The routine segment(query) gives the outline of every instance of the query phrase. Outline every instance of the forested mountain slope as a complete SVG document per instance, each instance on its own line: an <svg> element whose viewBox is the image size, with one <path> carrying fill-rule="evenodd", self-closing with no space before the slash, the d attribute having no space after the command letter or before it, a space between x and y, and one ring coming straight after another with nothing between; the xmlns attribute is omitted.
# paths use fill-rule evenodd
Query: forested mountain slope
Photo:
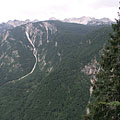
<svg viewBox="0 0 120 120"><path fill-rule="evenodd" d="M0 114L0 119L3 120L74 120L80 120L83 114L85 114L90 95L90 76L86 74L82 71L84 67L96 59L98 60L100 51L105 43L109 38L109 34L111 31L111 27L106 25L104 26L88 26L77 24L66 23L58 21L42 21L44 22L31 23L13 28L6 31L0 33Z"/></svg>

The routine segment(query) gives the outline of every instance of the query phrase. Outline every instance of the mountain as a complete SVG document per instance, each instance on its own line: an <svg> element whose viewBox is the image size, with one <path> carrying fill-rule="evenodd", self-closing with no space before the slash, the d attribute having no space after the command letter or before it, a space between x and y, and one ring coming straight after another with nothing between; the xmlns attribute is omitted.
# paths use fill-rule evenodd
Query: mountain
<svg viewBox="0 0 120 120"><path fill-rule="evenodd" d="M1 23L3 24L0 24L0 32L6 31L7 30L13 28L13 26L5 23Z"/></svg>
<svg viewBox="0 0 120 120"><path fill-rule="evenodd" d="M9 21L5 23L1 23L0 26L0 31L5 31L14 27L20 26L31 22L34 23L34 22L38 22L40 20L34 19L36 20L31 21L28 19L24 20L26 21L16 20L9 20Z"/></svg>
<svg viewBox="0 0 120 120"><path fill-rule="evenodd" d="M110 25L114 22L107 18L95 19L97 18L87 17L84 16L80 18L67 18L63 20L55 19L57 18L53 17L49 18L49 20L60 21L62 22L75 23L87 25L108 25L106 24ZM0 31L4 31L8 29L10 29L14 27L20 26L31 22L31 23L38 22L40 21L36 19L32 21L28 19L24 21L18 20L9 20L9 21L5 23L1 23L0 26Z"/></svg>
<svg viewBox="0 0 120 120"><path fill-rule="evenodd" d="M95 67L96 63L99 59L99 54L104 44L109 38L109 34L111 31L111 27L108 25L104 25L90 26L72 23L68 23L52 20L47 21L37 22L32 22L8 29L5 31L0 32L0 114L0 119L3 120L74 120L80 120L83 114L85 114L91 93L90 94L91 84L91 80L95 71Z"/></svg>
<svg viewBox="0 0 120 120"><path fill-rule="evenodd" d="M91 17L86 17L84 16L80 18L68 18L64 19L64 22L75 23L89 25L98 25L111 24L114 22L107 18L98 19Z"/></svg>
<svg viewBox="0 0 120 120"><path fill-rule="evenodd" d="M48 19L51 20L58 20L59 22L59 19L54 18L56 17L52 17Z"/></svg>
<svg viewBox="0 0 120 120"><path fill-rule="evenodd" d="M9 20L6 24L12 25L14 27L22 25L30 22L30 20L28 19L24 21L16 20L11 21L13 20Z"/></svg>

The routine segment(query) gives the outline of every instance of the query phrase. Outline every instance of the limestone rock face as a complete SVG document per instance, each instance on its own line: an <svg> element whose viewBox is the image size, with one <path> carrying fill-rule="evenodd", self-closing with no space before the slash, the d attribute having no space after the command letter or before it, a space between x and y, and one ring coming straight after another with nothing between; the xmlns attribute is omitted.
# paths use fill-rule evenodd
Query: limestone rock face
<svg viewBox="0 0 120 120"><path fill-rule="evenodd" d="M76 23L80 24L89 25L100 25L107 24L111 24L114 22L110 20L111 19L105 18L98 19L91 17L86 17L84 16L80 18L68 18L64 19L64 22Z"/></svg>

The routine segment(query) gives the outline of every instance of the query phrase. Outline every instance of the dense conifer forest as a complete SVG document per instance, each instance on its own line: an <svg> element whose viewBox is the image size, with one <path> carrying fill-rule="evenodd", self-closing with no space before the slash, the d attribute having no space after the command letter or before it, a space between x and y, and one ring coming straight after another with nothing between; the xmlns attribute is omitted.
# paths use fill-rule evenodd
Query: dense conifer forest
<svg viewBox="0 0 120 120"><path fill-rule="evenodd" d="M0 32L0 120L78 120L82 119L82 116L86 114L86 110L90 99L90 89L91 85L90 80L92 76L86 73L87 68L94 60L99 61L100 57L99 56L104 45L109 38L110 40L109 34L112 30L110 25L92 25L94 26L68 23L57 21L41 21L43 22L31 23L13 28L6 29L5 31ZM90 109L92 113L90 114L92 118L99 116L99 112L103 107L109 110L112 106L113 115L115 116L114 110L119 110L119 71L118 73L119 65L115 62L119 61L119 56L115 58L115 55L119 55L119 27L120 21L114 26L115 31L109 44L105 48L103 53L101 67L103 67L98 75L101 79L97 81L94 87L93 98L92 98L94 102L91 102L91 106L96 104L96 110ZM34 71L26 77L20 78L31 72L36 60L34 54L36 49L37 64ZM97 96L95 95L100 95L97 99L93 99ZM105 116L109 114L102 111ZM100 77L104 75L106 80ZM116 86L112 88L111 84ZM111 60L108 59L112 56ZM115 64L111 64L112 61ZM111 78L109 83L109 77ZM107 71L104 73L105 69ZM110 89L112 93L108 90ZM31 39L32 45L30 42ZM92 67L89 69L92 70ZM115 78L112 76L116 76Z"/></svg>

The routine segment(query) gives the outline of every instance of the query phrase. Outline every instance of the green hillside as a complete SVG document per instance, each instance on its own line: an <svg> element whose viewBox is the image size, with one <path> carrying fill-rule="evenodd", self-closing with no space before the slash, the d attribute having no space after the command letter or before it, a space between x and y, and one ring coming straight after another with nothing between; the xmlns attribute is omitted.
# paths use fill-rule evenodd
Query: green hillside
<svg viewBox="0 0 120 120"><path fill-rule="evenodd" d="M102 48L105 43L109 38L109 34L111 31L111 27L106 25L107 26L88 26L76 24L66 23L58 21L42 21L44 22L33 23L29 23L9 30L5 32L0 34L0 114L0 120L81 120L82 115L86 113L86 107L87 107L90 95L90 76L82 72L83 68L89 63L96 58L99 61L99 55ZM29 43L29 39L32 41L33 45ZM34 66L35 68L33 72L30 73ZM21 79L21 77L26 75L29 74L29 75ZM36 58L35 55L36 50L37 52ZM32 49L34 45L35 49ZM38 64L35 65L35 62Z"/></svg>

